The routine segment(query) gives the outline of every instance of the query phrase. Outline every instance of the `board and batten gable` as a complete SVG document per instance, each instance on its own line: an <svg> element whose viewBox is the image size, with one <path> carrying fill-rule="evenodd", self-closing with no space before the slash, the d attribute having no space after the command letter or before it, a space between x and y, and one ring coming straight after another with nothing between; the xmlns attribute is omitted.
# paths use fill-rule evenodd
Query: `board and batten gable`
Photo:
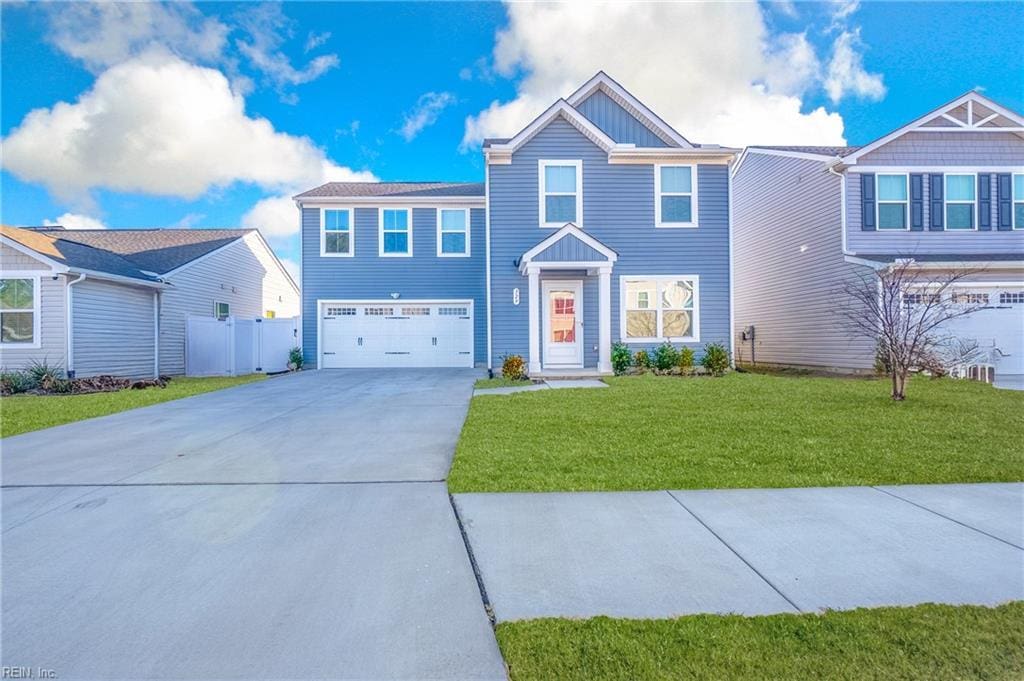
<svg viewBox="0 0 1024 681"><path fill-rule="evenodd" d="M229 303L232 316L247 318L262 318L271 310L280 318L298 316L300 307L298 292L257 233L253 231L210 254L169 273L165 278L172 286L162 291L160 298L160 369L163 374L183 374L185 370L185 344L186 320L189 315L213 317L215 302Z"/></svg>
<svg viewBox="0 0 1024 681"><path fill-rule="evenodd" d="M574 107L585 117L617 143L634 144L638 147L664 147L668 146L661 138L601 90L598 90Z"/></svg>
<svg viewBox="0 0 1024 681"><path fill-rule="evenodd" d="M577 226L618 254L611 276L611 333L613 342L620 337L621 277L632 275L697 275L699 279L699 342L688 344L699 352L708 341L730 342L728 175L727 165L698 165L698 229L655 229L654 165L648 164L610 164L606 153L560 116L552 121L513 153L510 164L493 163L488 166L491 251L492 363L499 367L503 354L529 355L527 280L518 270L519 257L550 235L554 230L539 227L539 160L582 160L582 219ZM541 271L541 280L572 277L584 280L584 365L591 366L597 362L598 322L596 277L585 277L583 273ZM629 345L633 351L652 346L638 343ZM514 289L520 289L519 305L514 302Z"/></svg>
<svg viewBox="0 0 1024 681"><path fill-rule="evenodd" d="M104 374L133 378L149 378L157 375L155 336L155 289L86 278L73 286L72 305L72 329L74 368L76 377L86 377Z"/></svg>
<svg viewBox="0 0 1024 681"><path fill-rule="evenodd" d="M846 170L847 220L847 247L851 252L868 254L873 253L898 254L910 257L916 254L963 254L1024 253L1024 230L998 230L997 174L1002 173L1024 172L1024 140L1012 133L991 132L909 132L858 158L857 163ZM989 215L991 228L987 230L931 230L931 190L928 171L923 169L923 229L919 231L879 230L863 230L861 174L858 167L879 168L892 168L894 172L916 172L914 168L929 169L952 173L960 169L967 173L982 167L989 175L991 201Z"/></svg>
<svg viewBox="0 0 1024 681"><path fill-rule="evenodd" d="M439 207L429 205L429 200L414 200L395 208L411 208L412 257L380 257L379 252L379 207L361 205L355 207L327 204L327 208L349 208L353 209L354 253L352 257L321 257L321 206L303 205L301 213L302 227L302 314L304 358L308 366L315 367L319 355L317 325L320 312L317 308L317 300L390 300L395 292L399 296L396 301L456 299L474 301L474 363L483 364L486 356L485 235L485 209L470 208L470 257L437 257L437 224Z"/></svg>
<svg viewBox="0 0 1024 681"><path fill-rule="evenodd" d="M749 152L733 178L734 241L735 354L738 362L749 363L754 358L759 363L831 369L870 369L873 362L874 342L851 334L836 313L843 303L842 287L846 281L855 281L861 267L846 262L842 250L840 178L828 172L821 160ZM756 346L740 338L743 329L754 325Z"/></svg>
<svg viewBox="0 0 1024 681"><path fill-rule="evenodd" d="M0 271L6 272L29 271L40 275L40 332L39 347L19 347L15 345L0 345L0 369L14 370L26 368L36 362L46 363L52 366L66 367L67 351L66 319L67 315L66 298L67 281L65 275L54 277L49 265L4 244L0 244Z"/></svg>

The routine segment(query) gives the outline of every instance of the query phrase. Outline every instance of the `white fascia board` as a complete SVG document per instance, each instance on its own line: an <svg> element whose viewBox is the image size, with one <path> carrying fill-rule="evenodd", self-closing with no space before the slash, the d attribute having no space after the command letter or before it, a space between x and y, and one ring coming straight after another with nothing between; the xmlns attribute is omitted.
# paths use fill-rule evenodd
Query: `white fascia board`
<svg viewBox="0 0 1024 681"><path fill-rule="evenodd" d="M829 166L834 166L840 162L840 157L814 153L760 148L761 147L746 147L739 156L731 171L731 175L735 176L746 159L751 154L792 158L808 160L823 162L822 171L826 171Z"/></svg>
<svg viewBox="0 0 1024 681"><path fill-rule="evenodd" d="M718 147L708 148L637 148L630 145L618 145L609 152L609 164L640 164L647 165L659 163L692 163L726 165L732 162L740 151L739 149Z"/></svg>
<svg viewBox="0 0 1024 681"><path fill-rule="evenodd" d="M603 71L599 71L596 75L579 88L567 98L568 104L575 107L596 91L601 90L620 106L640 121L661 139L668 144L684 148L694 148L692 144L644 104Z"/></svg>
<svg viewBox="0 0 1024 681"><path fill-rule="evenodd" d="M966 132L993 131L1014 132L1015 128L996 128L956 127L940 129L935 128L921 127L925 123L947 112L955 109L967 102L976 102L1016 123L1024 129L1024 117L1000 105L988 98L976 92L971 91L927 113L904 126L874 141L852 153L844 157L844 163L855 164L860 157L877 149L911 131L947 131Z"/></svg>
<svg viewBox="0 0 1024 681"><path fill-rule="evenodd" d="M481 207L485 205L485 196L444 196L434 197L424 196L414 197L382 196L357 196L353 197L338 196L334 197L318 197L296 198L296 204L301 208L330 208L340 204L347 206L371 207L382 205L401 207L430 207L442 205L449 205Z"/></svg>
<svg viewBox="0 0 1024 681"><path fill-rule="evenodd" d="M616 145L614 141L563 99L560 99L505 144L492 146L488 148L490 155L512 154L531 139L557 117L562 117L606 152L610 152Z"/></svg>

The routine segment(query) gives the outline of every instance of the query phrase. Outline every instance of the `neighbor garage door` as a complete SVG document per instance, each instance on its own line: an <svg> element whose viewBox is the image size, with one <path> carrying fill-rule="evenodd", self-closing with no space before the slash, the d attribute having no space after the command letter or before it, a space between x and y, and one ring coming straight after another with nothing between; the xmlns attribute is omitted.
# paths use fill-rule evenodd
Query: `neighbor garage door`
<svg viewBox="0 0 1024 681"><path fill-rule="evenodd" d="M968 296L963 302L985 306L969 315L949 321L945 330L958 338L976 343L981 355L980 363L988 363L994 366L997 382L1001 376L1024 376L1024 286L996 286L990 287L972 286L956 290L957 295Z"/></svg>
<svg viewBox="0 0 1024 681"><path fill-rule="evenodd" d="M473 367L473 307L470 301L398 302L392 300L354 303L339 302L321 303L321 368L382 367Z"/></svg>

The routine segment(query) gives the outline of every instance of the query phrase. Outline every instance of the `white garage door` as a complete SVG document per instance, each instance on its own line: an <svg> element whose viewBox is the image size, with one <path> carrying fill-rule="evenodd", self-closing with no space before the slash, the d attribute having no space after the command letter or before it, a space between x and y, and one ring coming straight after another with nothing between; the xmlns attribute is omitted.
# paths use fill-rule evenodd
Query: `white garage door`
<svg viewBox="0 0 1024 681"><path fill-rule="evenodd" d="M321 368L394 367L473 367L473 309L471 301L397 302L392 300L354 303L339 302L321 303Z"/></svg>
<svg viewBox="0 0 1024 681"><path fill-rule="evenodd" d="M976 342L983 356L981 362L994 366L996 378L1024 375L1024 286L1006 287L966 287L957 290L956 294L973 297L967 302L986 305L969 315L950 321L949 330L959 338Z"/></svg>

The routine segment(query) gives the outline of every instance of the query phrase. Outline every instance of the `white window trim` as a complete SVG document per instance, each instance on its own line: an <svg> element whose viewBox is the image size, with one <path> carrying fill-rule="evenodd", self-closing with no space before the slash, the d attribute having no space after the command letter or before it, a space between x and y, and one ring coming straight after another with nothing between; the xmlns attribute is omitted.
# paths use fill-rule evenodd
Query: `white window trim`
<svg viewBox="0 0 1024 681"><path fill-rule="evenodd" d="M539 227L544 228L560 228L569 222L583 228L583 193L582 160L552 159L540 159L538 164L539 214ZM575 166L576 178L576 193L575 220L551 222L546 220L546 206L545 197L549 194L546 190L545 168L549 166ZM552 196L570 196L573 194L562 192L551 192Z"/></svg>
<svg viewBox="0 0 1024 681"><path fill-rule="evenodd" d="M619 277L620 301L619 309L620 329L619 335L621 342L628 344L644 344L659 343L667 341L681 343L700 343L700 306L699 275L683 274L681 275L623 275ZM693 288L692 335L681 337L665 337L661 336L640 338L634 337L627 337L626 329L627 325L626 315L627 309L627 282L636 281L652 281L657 281L655 295L656 326L658 330L662 330L662 319L661 296L663 284L670 281L685 280L692 282Z"/></svg>
<svg viewBox="0 0 1024 681"><path fill-rule="evenodd" d="M978 231L978 206L977 173L963 172L948 172L943 174L943 231L961 232ZM975 196L973 201L957 200L949 200L948 195L948 179L953 176L968 176L972 178L972 186ZM970 229L964 228L950 228L947 207L950 205L972 205L972 226Z"/></svg>
<svg viewBox="0 0 1024 681"><path fill-rule="evenodd" d="M320 253L321 257L354 257L355 253L355 213L354 208L346 206L332 207L320 207ZM341 211L349 213L349 248L347 253L342 253L326 252L326 228L325 212L329 210L332 211Z"/></svg>
<svg viewBox="0 0 1024 681"><path fill-rule="evenodd" d="M471 256L471 209L468 207L438 207L436 213L437 249L437 257L442 258L467 258ZM442 216L444 211L463 211L465 214L465 253L444 253L442 249Z"/></svg>
<svg viewBox="0 0 1024 681"><path fill-rule="evenodd" d="M383 206L378 208L378 253L379 257L413 257L413 213L412 208L387 207ZM406 232L408 236L408 248L407 252L401 253L385 253L384 248L384 217L385 211L390 211L405 212L407 215L407 228Z"/></svg>
<svg viewBox="0 0 1024 681"><path fill-rule="evenodd" d="M655 202L655 227L668 229L683 228L695 228L699 227L697 168L697 164L656 164L654 168ZM670 196L691 196L691 222L662 222L662 204L661 199L663 195ZM687 193L681 192L663 192L661 188L661 169L668 167L687 167L691 169L691 192Z"/></svg>
<svg viewBox="0 0 1024 681"><path fill-rule="evenodd" d="M1024 173L1011 173L1011 213L1010 217L1011 223L1011 228L1015 230L1024 230L1024 223L1018 225L1016 218L1016 205L1019 203L1024 203L1024 196L1016 196L1016 178L1020 177L1024 178Z"/></svg>
<svg viewBox="0 0 1024 681"><path fill-rule="evenodd" d="M875 177L875 224L878 231L886 231L890 232L910 230L910 206L911 190L908 173L878 173ZM906 199L901 201L899 200L882 200L880 197L880 183L879 178L884 177L903 177L906 191ZM880 221L880 208L883 203L889 205L902 204L904 209L904 227L900 228L890 227L882 227Z"/></svg>
<svg viewBox="0 0 1024 681"><path fill-rule="evenodd" d="M33 315L33 339L31 343L17 342L6 342L0 341L0 346L11 350L18 349L41 349L41 300L42 296L41 285L41 275L39 271L4 270L0 275L0 279L28 279L33 281L33 307L31 311ZM13 310L9 312L28 312L29 310Z"/></svg>
<svg viewBox="0 0 1024 681"><path fill-rule="evenodd" d="M229 302L220 300L214 300L213 305L213 316L218 319L222 318L218 312L218 306L223 305L227 306L229 312L223 317L226 318L231 316L231 305Z"/></svg>

